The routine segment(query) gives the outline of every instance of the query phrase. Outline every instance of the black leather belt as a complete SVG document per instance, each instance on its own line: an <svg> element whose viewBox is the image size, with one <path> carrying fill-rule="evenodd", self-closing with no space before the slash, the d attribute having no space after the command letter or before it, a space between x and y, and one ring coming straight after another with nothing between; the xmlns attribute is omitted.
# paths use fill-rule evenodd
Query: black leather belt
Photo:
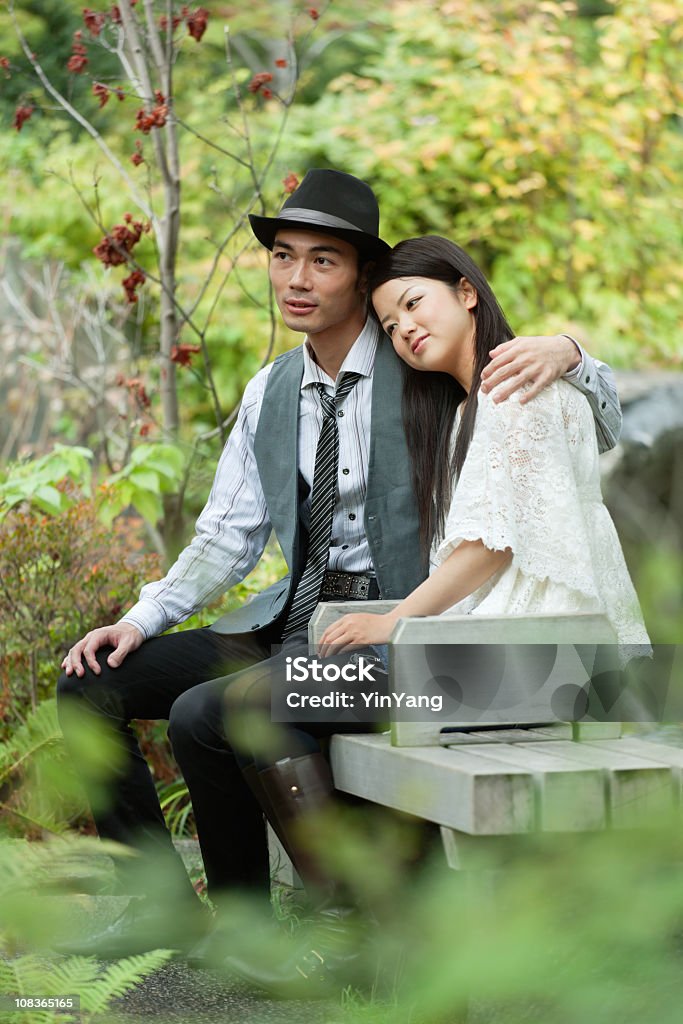
<svg viewBox="0 0 683 1024"><path fill-rule="evenodd" d="M330 601L339 599L354 600L375 600L379 598L379 588L376 578L369 575L335 571L327 571L324 577L320 597L320 601Z"/></svg>

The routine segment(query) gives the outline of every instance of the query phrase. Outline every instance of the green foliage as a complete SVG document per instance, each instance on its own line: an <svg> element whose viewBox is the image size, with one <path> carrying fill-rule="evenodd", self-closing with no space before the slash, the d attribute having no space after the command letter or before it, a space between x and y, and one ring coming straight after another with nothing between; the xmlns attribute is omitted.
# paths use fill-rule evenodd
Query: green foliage
<svg viewBox="0 0 683 1024"><path fill-rule="evenodd" d="M157 523L163 516L163 495L176 492L182 479L185 459L179 447L170 443L139 444L132 452L130 459L122 469L108 478L103 485L104 500L99 506L99 516L106 525L110 526L117 515L130 506L134 508L150 523Z"/></svg>
<svg viewBox="0 0 683 1024"><path fill-rule="evenodd" d="M357 71L336 78L312 109L292 111L292 131L306 164L341 167L367 178L379 192L384 234L392 241L408 235L445 234L467 248L485 269L517 333L534 333L574 323L595 351L617 365L682 362L678 325L683 315L682 221L683 141L678 115L683 94L678 70L681 29L676 4L628 0L597 21L578 18L572 4L552 1L531 7L511 1L495 4L459 0L434 6L397 2L382 11L384 47Z"/></svg>
<svg viewBox="0 0 683 1024"><path fill-rule="evenodd" d="M78 9L75 5L64 0L23 0L21 7L22 21L32 50L46 54L46 69L59 88L69 91L69 75L66 66L71 51L73 32L79 28ZM5 77L0 92L0 114L6 130L10 130L14 108L20 102L35 96L33 83L22 73ZM21 65L22 55L13 31L11 21L6 10L7 4L3 4L0 10L0 35L3 47L3 53L16 67ZM46 134L50 131L46 124Z"/></svg>
<svg viewBox="0 0 683 1024"><path fill-rule="evenodd" d="M159 557L140 553L139 524L135 519L121 519L109 530L98 518L93 501L79 501L58 515L46 516L26 505L8 511L0 523L0 720L7 726L22 718L27 705L37 706L39 698L50 693L58 672L59 664L70 643L98 624L115 621L137 596L142 583L159 575Z"/></svg>
<svg viewBox="0 0 683 1024"><path fill-rule="evenodd" d="M46 963L45 957L30 954L7 960L0 960L0 994L34 996L38 993L45 998L78 995L80 999L80 1011L72 1013L67 1010L29 1010L21 1013L20 1020L25 1024L61 1024L68 1021L89 1022L108 1010L112 1001L125 995L171 959L173 952L169 950L156 950L141 955L128 957L113 963L104 968L93 958L68 957L58 962Z"/></svg>
<svg viewBox="0 0 683 1024"><path fill-rule="evenodd" d="M56 444L51 452L39 457L11 464L0 477L0 520L6 512L24 502L47 515L59 515L92 494L92 452L87 448ZM120 513L131 507L153 525L163 516L163 495L177 491L183 476L185 458L179 446L162 443L140 443L132 451L129 460L121 470L106 477L96 491L98 518L109 528Z"/></svg>
<svg viewBox="0 0 683 1024"><path fill-rule="evenodd" d="M47 766L64 775L64 752L54 701L48 701L39 706L12 734L5 743L0 743L0 811L9 823L13 822L19 834L45 831L55 833L64 831L66 824L65 816L56 814L56 807L49 794L41 793L39 801L27 799L28 791L22 785L33 769L40 775L40 769ZM34 788L33 797L38 796Z"/></svg>
<svg viewBox="0 0 683 1024"><path fill-rule="evenodd" d="M40 511L49 515L58 515L74 504L73 491L69 492L63 487L59 490L58 485L68 479L73 488L87 496L91 494L91 466L92 452L81 447L56 444L51 452L34 459L12 464L0 475L0 517L22 502L27 502Z"/></svg>
<svg viewBox="0 0 683 1024"><path fill-rule="evenodd" d="M183 838L195 836L195 831L191 803L188 788L185 782L179 778L170 783L158 785L158 792L159 802L165 818L168 829L175 838Z"/></svg>
<svg viewBox="0 0 683 1024"><path fill-rule="evenodd" d="M593 833L537 834L498 838L467 872L452 872L444 863L437 829L431 858L420 826L373 807L341 809L338 816L318 817L314 837L318 854L364 906L372 908L378 922L365 949L369 965L380 963L374 996L347 993L334 1016L343 1024L583 1024L588 1019L599 1024L677 1023L682 992L680 961L683 897L678 810L659 818L642 814L637 827ZM72 894L75 867L97 873L102 852L122 855L115 845L68 837L47 842L0 842L0 993L40 991L45 994L79 993L87 1015L102 1011L102 999L124 992L125 980L142 979L141 964L157 969L166 958L124 961L103 971L92 961L41 957L46 984L36 985L37 953L58 936L81 927L93 897ZM238 940L241 949L257 956L287 955L311 925L279 899L278 911L290 933L281 937L241 893L226 894L219 908L235 929L227 938L226 955ZM150 886L177 921L180 911L162 864L146 864Z"/></svg>

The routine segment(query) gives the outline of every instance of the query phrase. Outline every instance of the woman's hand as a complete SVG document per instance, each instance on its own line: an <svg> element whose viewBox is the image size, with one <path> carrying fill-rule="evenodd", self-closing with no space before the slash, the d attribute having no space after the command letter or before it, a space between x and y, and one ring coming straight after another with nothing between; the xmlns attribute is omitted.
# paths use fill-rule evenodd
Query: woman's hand
<svg viewBox="0 0 683 1024"><path fill-rule="evenodd" d="M366 646L370 644L382 644L387 642L396 622L396 618L390 614L355 613L345 615L326 629L321 639L319 653L323 657L336 653L345 648L353 646Z"/></svg>

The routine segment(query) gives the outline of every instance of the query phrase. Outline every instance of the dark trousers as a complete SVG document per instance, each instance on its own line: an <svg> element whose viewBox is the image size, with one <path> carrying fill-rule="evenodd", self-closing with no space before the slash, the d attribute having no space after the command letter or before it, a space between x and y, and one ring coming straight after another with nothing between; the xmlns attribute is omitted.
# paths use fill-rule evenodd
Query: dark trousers
<svg viewBox="0 0 683 1024"><path fill-rule="evenodd" d="M167 719L173 752L189 789L210 892L233 886L268 889L268 862L262 812L242 777L241 767L253 759L246 746L241 748L232 740L231 720L246 711L258 711L270 722L270 682L274 673L283 670L284 658L305 643L305 636L291 639L281 653L272 657L267 636L260 632L225 636L206 629L197 629L150 639L114 670L107 666L108 647L97 653L102 675L96 676L88 667L83 677L61 675L57 688L58 708L67 747L78 762L78 745L72 741L73 718L64 712L71 703L108 724L122 752L108 784L107 809L92 808L99 835L139 849L152 849L180 867L160 806L151 774L130 723L135 719ZM310 723L275 727L266 762L319 750L318 739L339 730L333 723ZM344 725L344 731L369 731L370 724ZM80 773L88 791L88 780L81 766ZM257 757L263 767L264 754L261 749Z"/></svg>

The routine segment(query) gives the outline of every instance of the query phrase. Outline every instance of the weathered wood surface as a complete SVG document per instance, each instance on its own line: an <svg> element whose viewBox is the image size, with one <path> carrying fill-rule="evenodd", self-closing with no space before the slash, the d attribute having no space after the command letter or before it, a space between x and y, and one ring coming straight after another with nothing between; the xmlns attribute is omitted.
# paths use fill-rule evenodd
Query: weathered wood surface
<svg viewBox="0 0 683 1024"><path fill-rule="evenodd" d="M450 746L471 745L479 743L524 743L554 740L599 740L620 738L622 731L621 723L572 723L556 722L542 725L507 729L503 728L477 730L441 732L438 743L442 746Z"/></svg>
<svg viewBox="0 0 683 1024"><path fill-rule="evenodd" d="M417 748L398 748L391 746L388 734L378 735L341 735L331 738L330 755L335 784L340 790L439 824L475 834L509 834L531 831L536 826L534 781L531 773L512 764L504 766L463 749L446 750L437 747Z"/></svg>
<svg viewBox="0 0 683 1024"><path fill-rule="evenodd" d="M676 795L676 782L671 768L657 761L650 755L630 753L622 746L623 739L585 743L551 741L546 744L536 744L533 749L559 756L565 756L588 768L603 770L607 787L609 803L609 824L616 828L639 827L649 816L672 811L675 805Z"/></svg>
<svg viewBox="0 0 683 1024"><path fill-rule="evenodd" d="M434 676L446 680L440 684L447 700L450 692L459 695L460 707L450 716L433 716L425 722L392 721L392 741L399 746L415 746L441 742L439 734L444 725L485 728L490 725L530 725L573 717L570 710L561 715L559 707L574 704L567 694L587 690L598 644L614 644L614 635L605 616L600 615L466 616L437 616L400 620L391 637L389 669L391 688L395 693L417 694L435 689ZM434 661L434 644L442 647L443 667ZM456 664L459 652L465 663ZM448 664L451 647L454 661ZM452 684L446 681L452 672ZM459 645L468 649L458 652Z"/></svg>
<svg viewBox="0 0 683 1024"><path fill-rule="evenodd" d="M533 774L536 797L536 828L540 831L558 832L571 831L591 831L603 829L608 821L609 809L603 775L600 770L588 768L570 758L540 750L537 742L512 744L501 742L466 748L472 753L499 764L507 770L511 764Z"/></svg>
<svg viewBox="0 0 683 1024"><path fill-rule="evenodd" d="M398 746L420 746L442 743L441 732L444 726L481 727L500 724L533 725L558 719L558 698L561 693L587 687L597 645L614 643L614 633L604 615L582 614L578 615L490 616L431 616L400 620L392 634L389 651L389 681L392 692L414 696L440 692L439 683L434 681L434 665L430 663L430 648L466 645L469 653L478 647L477 655L468 654L469 667L457 673L454 690L462 683L464 690L458 713L451 716L433 713L423 721L402 721L393 716L391 726L392 742ZM328 625L342 615L359 610L380 614L394 608L397 602L372 601L368 602L329 602L318 605L309 628L309 641L316 645ZM595 735L615 735L613 723L611 729L605 728ZM489 700L478 701L479 693L491 690ZM443 698L448 701L449 685L447 681L443 686ZM557 647L551 656L544 644Z"/></svg>
<svg viewBox="0 0 683 1024"><path fill-rule="evenodd" d="M400 602L394 601L374 600L376 601L336 602L322 602L318 604L309 623L308 632L309 643L316 646L320 641L325 629L343 615L361 612L383 614L393 609Z"/></svg>
<svg viewBox="0 0 683 1024"><path fill-rule="evenodd" d="M586 645L615 643L615 636L605 615L583 613L571 615L544 614L493 616L461 615L426 616L399 620L391 638L392 644L428 644L433 643L456 644L575 644Z"/></svg>
<svg viewBox="0 0 683 1024"><path fill-rule="evenodd" d="M507 743L485 737L483 742L443 748L398 748L389 744L387 736L334 736L330 747L336 787L361 797L473 835L491 835L538 830L547 832L590 831L611 827L639 827L648 816L659 812L672 813L678 806L683 775L683 750L629 738L584 742L539 737L530 742Z"/></svg>

